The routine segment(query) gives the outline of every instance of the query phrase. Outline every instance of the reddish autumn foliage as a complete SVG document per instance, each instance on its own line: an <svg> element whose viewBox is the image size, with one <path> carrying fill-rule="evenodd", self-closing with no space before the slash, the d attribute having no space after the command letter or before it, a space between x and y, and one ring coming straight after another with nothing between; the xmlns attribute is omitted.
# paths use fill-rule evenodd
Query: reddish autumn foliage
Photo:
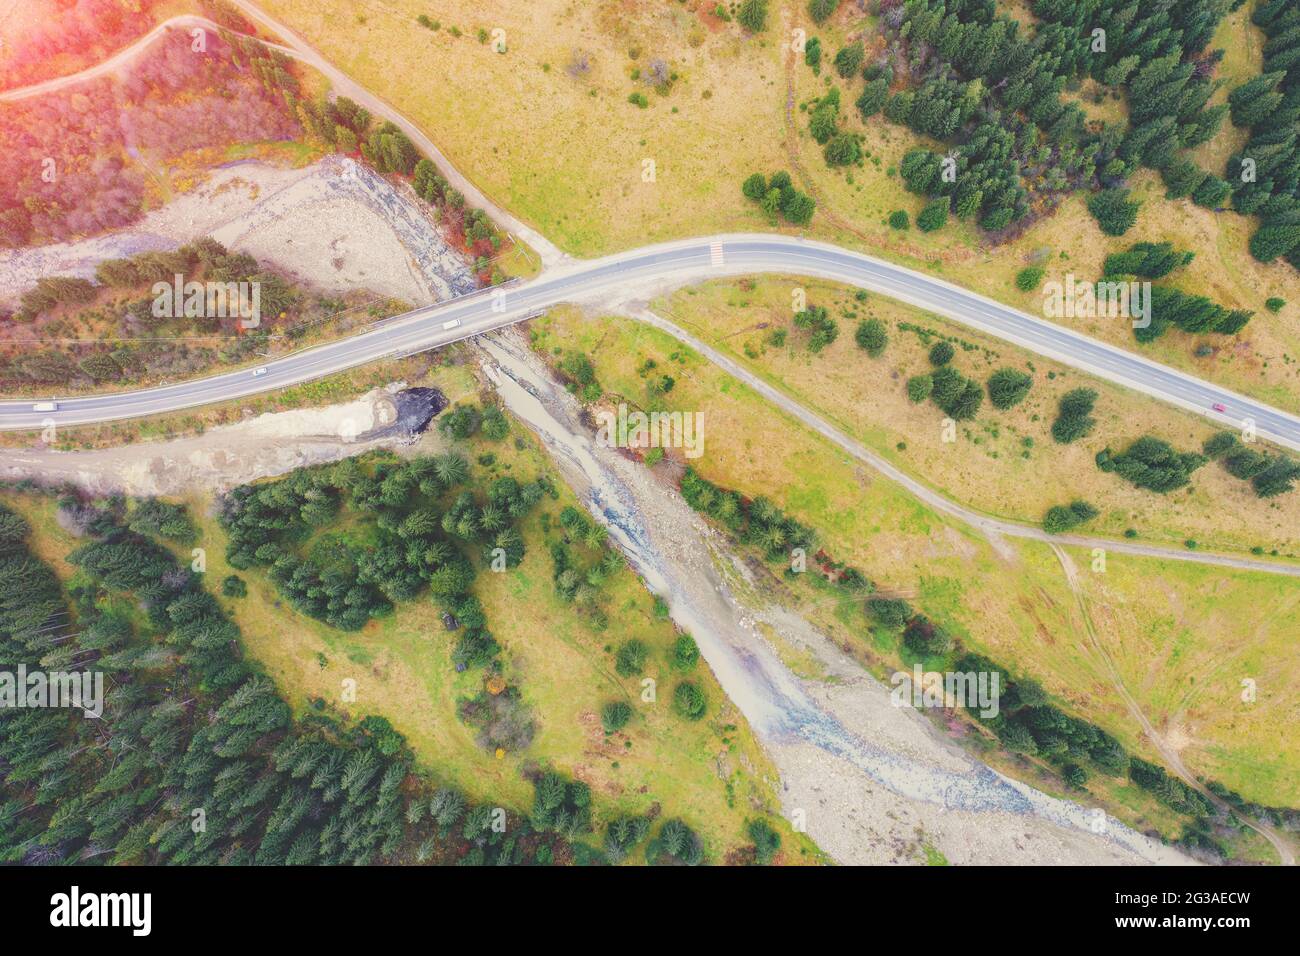
<svg viewBox="0 0 1300 956"><path fill-rule="evenodd" d="M122 80L102 78L53 94L0 107L0 135L7 146L0 153L0 245L12 246L84 236L124 225L139 216L145 188L139 161L155 164L194 149L240 142L295 138L300 130L289 104L295 83L284 88L285 68L270 58L250 58L242 52L237 67L226 42L211 32L206 37L206 51L194 51L189 33L173 29L141 57Z"/></svg>
<svg viewBox="0 0 1300 956"><path fill-rule="evenodd" d="M136 0L128 4L119 0L53 0L53 15L45 18L29 33L12 38L12 48L0 70L0 89L11 89L73 73L106 59L150 30L155 22L154 10L163 0Z"/></svg>

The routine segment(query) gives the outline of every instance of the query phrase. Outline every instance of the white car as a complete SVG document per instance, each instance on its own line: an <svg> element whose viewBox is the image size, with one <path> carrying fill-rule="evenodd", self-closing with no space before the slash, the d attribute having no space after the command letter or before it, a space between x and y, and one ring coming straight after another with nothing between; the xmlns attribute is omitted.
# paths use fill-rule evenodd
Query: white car
<svg viewBox="0 0 1300 956"><path fill-rule="evenodd" d="M254 369L252 373L254 377L258 376L265 375L268 371L267 367L265 366Z"/></svg>
<svg viewBox="0 0 1300 956"><path fill-rule="evenodd" d="M459 319L453 319L443 323L442 327L445 331L459 327L461 323Z"/></svg>
<svg viewBox="0 0 1300 956"><path fill-rule="evenodd" d="M36 403L33 406L33 411L38 412L51 412L56 411L58 407L58 403L54 401L45 401Z"/></svg>

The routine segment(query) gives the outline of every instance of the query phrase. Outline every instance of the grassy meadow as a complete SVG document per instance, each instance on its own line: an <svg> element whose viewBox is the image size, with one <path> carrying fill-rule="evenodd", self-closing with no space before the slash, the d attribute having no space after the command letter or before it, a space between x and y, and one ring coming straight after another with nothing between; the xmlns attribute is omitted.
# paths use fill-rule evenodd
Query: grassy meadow
<svg viewBox="0 0 1300 956"><path fill-rule="evenodd" d="M487 194L576 256L593 256L668 239L734 230L763 231L772 228L756 205L741 197L739 185L749 172L787 169L818 199L818 212L805 232L936 274L1038 315L1043 311L1040 294L1017 291L1014 276L1032 262L1046 266L1044 281L1097 278L1104 256L1142 240L1170 242L1197 255L1173 284L1231 307L1254 308L1257 316L1236 339L1171 333L1141 349L1142 354L1292 410L1300 409L1300 275L1284 263L1259 264L1245 251L1254 220L1164 199L1159 176L1147 170L1133 177L1134 196L1144 201L1136 224L1124 238L1104 237L1077 194L1014 241L993 248L972 226L955 221L936 233L890 230L887 215L901 208L914 219L925 201L905 191L896 165L920 138L878 115L864 122L853 107L862 79L840 80L828 63L836 48L855 38L877 43L878 24L847 3L824 26L813 28L802 0L773 0L767 31L752 37L715 15L713 2L629 0L589 5L547 0L525 5L498 0L469 5L443 0L346 3L338 0L267 0L264 6L352 76L411 117ZM806 103L839 85L843 128L863 134L866 157L860 167L830 169L807 129ZM1261 40L1242 9L1225 20L1216 39L1226 50L1221 73L1233 86L1257 67ZM789 51L787 39L796 27L818 36L826 53L820 77ZM1242 134L1228 123L1196 156L1210 171L1219 171ZM1075 320L1080 332L1138 351L1126 321ZM1289 302L1276 316L1262 307L1271 295ZM506 53L494 52L493 29L505 30ZM645 160L654 161L653 182L642 177ZM646 98L644 109L627 100L636 93Z"/></svg>
<svg viewBox="0 0 1300 956"><path fill-rule="evenodd" d="M1204 549L1245 552L1254 547L1300 557L1300 521L1295 520L1300 493L1264 499L1213 461L1193 473L1191 485L1165 495L1138 488L1097 468L1093 456L1107 446L1119 451L1144 434L1162 438L1181 451L1197 451L1217 429L1205 419L1080 372L945 319L873 294L860 301L852 288L800 278L766 277L717 281L685 289L652 304L655 310L947 496L989 515L1038 524L1049 507L1081 498L1094 504L1102 514L1078 531L1116 538L1133 528L1143 540L1179 548L1190 537ZM955 444L942 441L943 412L931 402L912 403L906 393L907 378L931 371L927 351L941 339L954 345L952 366L982 383L997 369L1009 367L1033 376L1033 386L1023 403L1005 412L994 408L987 395L975 420L960 423ZM1099 392L1092 435L1068 445L1057 444L1049 434L1061 395L1080 386ZM808 333L793 327L793 290L802 288L809 303L826 307L839 326L838 339L818 353L809 351ZM861 321L880 320L889 338L885 353L874 359L854 343L854 333Z"/></svg>
<svg viewBox="0 0 1300 956"><path fill-rule="evenodd" d="M654 409L706 410L705 456L691 463L705 478L750 496L763 494L795 518L818 529L829 556L861 569L883 591L904 596L970 647L1040 681L1066 708L1114 733L1134 754L1159 759L1125 709L1102 661L1092 649L1073 593L1052 550L1033 542L994 542L933 512L668 336L625 319L587 317L575 310L557 310L533 323L535 347L547 354L574 348L592 357L602 389ZM1190 570L1184 563L1109 556L1106 573L1090 576L1088 563L1078 560L1099 637L1149 721L1177 748L1188 766L1260 802L1292 803L1300 778L1300 755L1281 731L1294 716L1294 700L1278 682L1260 679L1258 699L1247 712L1237 697L1242 675L1291 672L1298 663L1288 633L1294 632L1300 613L1291 583L1273 576ZM839 642L881 665L893 648L875 643L856 607L815 607L813 616ZM648 358L677 382L666 399L648 400L642 370ZM1213 598L1200 599L1209 579L1222 580ZM1189 698L1186 685L1194 675L1201 690ZM1170 666L1175 649L1182 666Z"/></svg>
<svg viewBox="0 0 1300 956"><path fill-rule="evenodd" d="M538 725L533 745L520 753L499 756L480 747L473 729L457 719L457 701L475 696L484 686L485 671L473 668L458 674L450 656L455 642L426 593L350 634L294 611L280 596L265 568L234 571L225 560L226 537L217 520L213 496L198 492L184 501L199 528L210 591L219 594L221 581L232 572L247 581L248 597L220 599L241 628L245 651L263 666L298 714L311 713L314 698L350 718L381 714L406 738L424 769L437 778L452 780L474 800L493 800L524 809L531 805L532 787L522 773L534 765L552 766L591 785L595 798L594 826L599 834L612 815L653 813L683 817L700 833L711 861L726 862L729 852L746 845L746 820L768 815L783 835L782 862L813 862L821 858L815 846L780 818L776 773L743 718L728 701L703 660L689 674L710 702L705 720L690 723L671 711L672 688L687 675L671 667L676 632L632 570L617 571L602 589L611 625L600 633L557 594L546 540L555 538L560 508L579 504L532 437L516 424L508 441L491 442L478 435L460 448L471 461L491 454L491 464L472 464L475 476L514 475L524 482L544 472L553 478L560 498L544 500L521 524L527 552L522 565L504 574L480 572L474 586L502 652L507 680L520 687ZM79 544L58 523L52 497L4 492L0 499L21 511L33 523L32 549L67 579L78 570L63 559ZM614 669L614 651L631 638L650 648L644 674L658 682L655 702L642 701L642 677L621 678ZM425 384L438 384L455 400L477 397L465 368L443 369ZM600 709L614 699L632 704L633 718L623 730L607 735L601 726ZM346 513L324 532L364 540L374 519ZM443 449L447 440L430 433L413 453L431 454ZM356 681L356 703L342 701L343 681Z"/></svg>

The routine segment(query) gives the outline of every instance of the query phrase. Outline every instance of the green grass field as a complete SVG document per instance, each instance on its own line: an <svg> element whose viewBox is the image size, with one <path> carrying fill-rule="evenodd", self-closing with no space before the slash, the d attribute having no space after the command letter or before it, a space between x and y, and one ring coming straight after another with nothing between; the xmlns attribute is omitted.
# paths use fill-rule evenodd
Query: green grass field
<svg viewBox="0 0 1300 956"><path fill-rule="evenodd" d="M717 281L690 287L652 304L655 311L709 344L916 477L950 497L987 514L1038 525L1049 507L1081 498L1099 507L1102 513L1080 531L1117 538L1132 527L1144 540L1178 548L1190 537L1204 549L1244 552L1256 547L1300 556L1300 524L1288 520L1300 493L1264 500L1214 462L1196 471L1189 487L1164 495L1141 489L1095 467L1094 455L1108 445L1118 451L1147 433L1163 439L1182 451L1197 451L1217 429L1208 421L928 313L873 294L860 302L851 288L797 278L765 277ZM931 371L928 349L943 338L955 345L954 369L983 383L998 368L1008 367L1032 374L1034 384L1025 402L1005 412L994 408L986 395L977 418L959 425L956 444L942 441L943 412L931 402L911 403L906 394L907 378ZM1049 432L1061 395L1080 386L1099 392L1094 433L1068 446L1054 442ZM802 288L809 303L827 307L840 328L836 341L815 355L808 349L808 334L793 327L792 292ZM880 320L889 336L884 354L872 359L852 338L860 321ZM771 337L780 331L787 336L779 347Z"/></svg>
<svg viewBox="0 0 1300 956"><path fill-rule="evenodd" d="M756 205L740 196L740 182L751 172L801 169L820 209L805 232L942 276L1012 305L1040 314L1041 297L1016 290L1013 277L1031 261L1044 261L1049 282L1072 272L1081 279L1096 279L1105 256L1140 240L1167 241L1196 253L1195 263L1174 284L1229 306L1256 310L1251 326L1234 341L1172 333L1141 350L1145 355L1293 410L1300 409L1300 274L1281 261L1262 265L1246 252L1254 220L1164 199L1160 177L1146 170L1132 178L1135 196L1143 201L1137 224L1122 238L1106 237L1076 194L1014 241L992 248L977 230L955 220L937 233L890 230L888 213L899 208L915 218L925 201L905 191L896 166L918 137L878 115L864 123L853 105L863 81L840 79L829 66L829 58L851 35L877 41L875 21L848 4L820 28L808 21L805 0L773 0L767 32L751 37L714 16L711 2L574 5L552 0L523 5L497 0L471 5L445 0L345 3L340 0L268 0L265 5L354 78L408 114L489 196L576 256L594 256L662 240L736 230L765 231L772 228ZM863 166L831 170L808 131L803 105L833 84L841 87L843 129L865 136ZM1215 40L1227 51L1220 74L1234 83L1252 72L1259 57L1259 40L1244 9L1227 18ZM820 77L789 51L785 38L797 26L820 38L826 52ZM1136 350L1131 330L1121 321L1098 319L1075 323L1084 333ZM1227 123L1197 156L1217 173L1241 134ZM499 54L476 37L497 28L505 31L508 51ZM672 79L662 97L646 80L659 62ZM1292 303L1277 316L1262 309L1269 295ZM647 97L646 110L627 102L636 91ZM421 13L439 25L434 31L415 22ZM642 178L645 160L655 163L653 181Z"/></svg>
<svg viewBox="0 0 1300 956"><path fill-rule="evenodd" d="M474 586L502 648L508 681L520 687L539 724L535 743L521 754L501 756L482 750L455 713L457 699L475 696L484 685L483 671L456 673L450 656L454 641L444 630L433 602L420 597L354 634L344 634L281 606L273 586L260 571L237 572L250 583L250 598L226 602L244 629L246 645L299 707L314 695L336 700L343 677L357 680L359 709L384 714L409 740L423 762L458 781L476 797L527 805L532 788L519 774L527 764L550 764L591 784L597 798L597 830L609 814L646 812L657 804L664 814L685 816L702 834L714 860L742 843L745 818L779 808L770 784L776 777L740 715L732 709L703 663L694 674L712 701L709 719L693 725L671 714L667 691L653 704L642 704L638 679L621 679L613 670L613 648L628 638L641 640L653 651L645 673L669 689L674 679L667 666L675 633L670 623L655 618L651 597L629 570L618 573L607 590L611 629L598 634L556 595L542 528L542 510L554 521L561 506L577 503L563 487L560 501L544 503L522 526L528 552L521 567L504 574L481 573ZM474 453L493 452L498 462L488 471L528 479L550 468L544 453L527 440L519 451L510 443L475 443ZM632 703L635 716L625 731L606 736L600 725L600 707L613 699ZM204 540L213 542L209 572L216 581L226 574L223 534L212 518L203 520ZM785 826L787 859L814 852ZM207 502L194 501L194 512L207 511Z"/></svg>
<svg viewBox="0 0 1300 956"><path fill-rule="evenodd" d="M1090 648L1074 596L1051 549L1038 544L1001 542L1001 550L973 531L937 515L809 431L669 337L626 319L584 317L575 310L558 310L533 323L538 349L575 348L590 354L605 391L649 406L639 368L650 357L676 378L670 408L706 411L706 453L692 465L713 482L753 495L764 494L799 520L819 528L829 555L862 569L882 590L899 591L968 646L1037 679L1070 710L1115 734L1133 753L1159 759L1128 715L1101 661ZM1149 720L1193 769L1263 803L1293 804L1300 781L1300 751L1278 730L1294 719L1294 701L1276 680L1258 679L1259 697L1248 713L1236 701L1242 676L1295 672L1295 651L1289 638L1300 618L1293 587L1271 576L1192 570L1185 564L1110 555L1105 573L1092 576L1087 562L1079 562L1099 635ZM822 609L813 616L838 642L858 645L870 659L860 618ZM1151 646L1180 649L1175 667L1169 653L1153 654Z"/></svg>
<svg viewBox="0 0 1300 956"><path fill-rule="evenodd" d="M694 724L671 712L671 690L684 675L670 668L675 627L655 614L652 597L629 569L616 573L603 590L611 625L601 634L556 595L542 514L557 528L559 509L578 502L555 474L544 451L516 424L510 440L494 443L476 437L464 451L471 460L490 451L497 461L474 472L530 478L549 473L561 493L558 501L545 500L522 526L528 552L521 566L505 574L480 573L475 587L503 653L507 680L520 686L538 725L533 745L519 754L499 755L483 750L455 713L458 699L476 695L484 686L485 672L473 669L458 674L450 658L455 639L442 626L436 606L424 595L353 634L339 631L290 609L262 568L234 571L225 560L225 540L211 495L197 494L185 501L201 532L209 588L219 594L221 581L232 572L247 581L248 597L221 599L242 629L245 651L263 666L298 714L308 713L314 697L355 719L372 713L384 716L405 736L426 771L455 782L472 797L527 809L533 790L520 772L532 765L550 765L593 786L597 833L612 815L655 812L685 818L700 834L714 863L747 843L745 821L768 814L783 836L782 863L816 862L822 858L814 845L782 820L774 786L778 776L740 714L731 706L703 660L689 674L710 700L708 716ZM3 493L0 500L20 510L33 523L32 549L67 579L77 570L63 560L78 544L58 523L53 498ZM644 675L658 682L655 702L643 702L641 678L621 678L613 668L614 649L631 638L651 648ZM612 700L624 700L633 706L633 719L624 730L608 736L601 727L600 709ZM365 537L368 521L348 514L321 533ZM430 434L419 450L430 454L442 446L442 438ZM355 681L356 703L343 701L344 681ZM188 562L190 548L176 548ZM447 387L445 370L437 381Z"/></svg>

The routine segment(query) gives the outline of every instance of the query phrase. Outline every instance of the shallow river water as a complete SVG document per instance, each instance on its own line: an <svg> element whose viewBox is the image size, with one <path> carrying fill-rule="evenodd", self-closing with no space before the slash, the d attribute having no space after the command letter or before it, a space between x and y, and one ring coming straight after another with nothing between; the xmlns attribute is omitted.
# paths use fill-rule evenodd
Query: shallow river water
<svg viewBox="0 0 1300 956"><path fill-rule="evenodd" d="M507 407L542 439L569 481L653 592L665 598L676 624L692 635L729 698L745 716L781 770L784 810L807 823L808 832L829 855L842 862L887 862L915 859L907 846L921 838L954 862L1050 863L1190 862L1186 857L1134 831L1097 809L1053 797L994 771L958 749L913 710L892 706L888 690L831 643L803 633L799 638L838 679L826 683L800 678L787 667L754 623L764 610L745 607L717 570L717 561L725 560L719 535L708 529L677 494L649 477L649 470L598 444L579 420L576 402L552 381L515 332L478 340L489 359L486 369Z"/></svg>

